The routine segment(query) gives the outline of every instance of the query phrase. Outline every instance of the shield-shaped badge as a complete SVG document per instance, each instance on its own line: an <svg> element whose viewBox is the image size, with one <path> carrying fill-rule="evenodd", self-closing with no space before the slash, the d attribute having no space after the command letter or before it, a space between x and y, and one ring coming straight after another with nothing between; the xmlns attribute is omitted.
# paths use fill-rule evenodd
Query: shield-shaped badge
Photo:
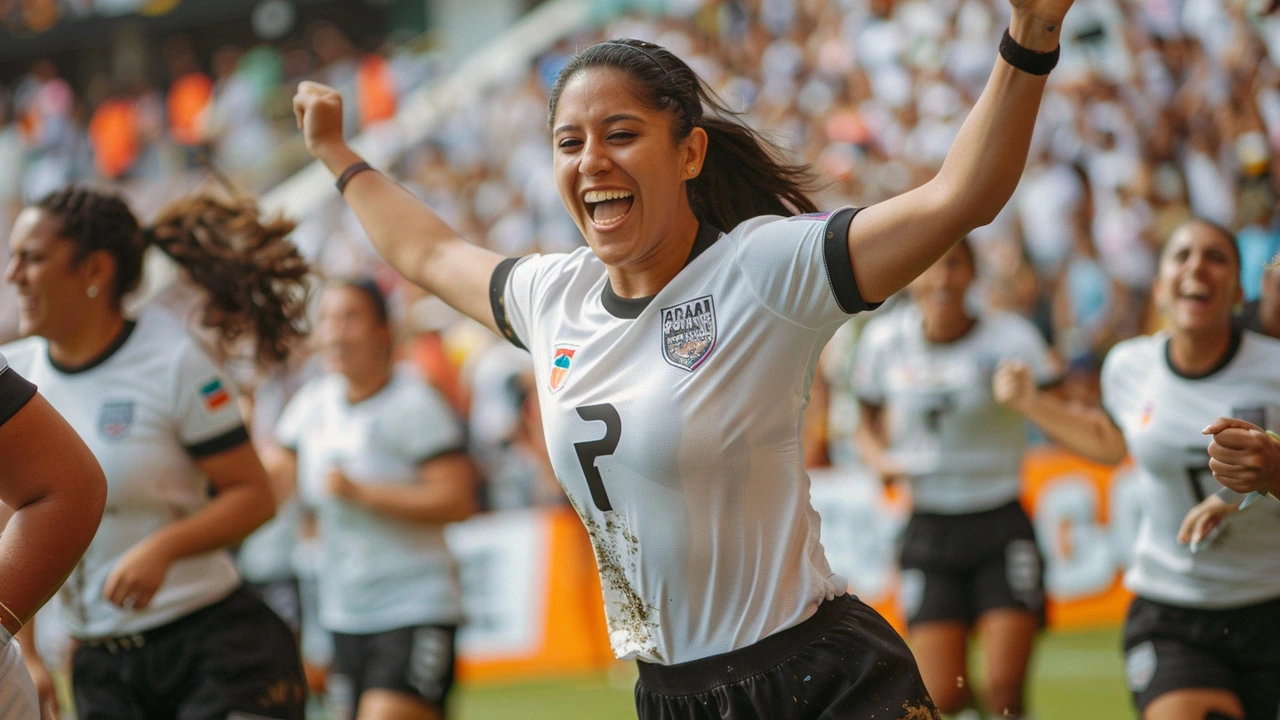
<svg viewBox="0 0 1280 720"><path fill-rule="evenodd" d="M103 404L100 411L98 424L99 430L103 437L109 440L117 440L123 438L128 432L132 424L134 407L133 401L108 401Z"/></svg>
<svg viewBox="0 0 1280 720"><path fill-rule="evenodd" d="M561 345L554 346L549 381L549 386L552 393L557 392L562 386L571 368L574 357L578 349L575 345Z"/></svg>
<svg viewBox="0 0 1280 720"><path fill-rule="evenodd" d="M662 327L662 348L664 359L673 366L691 372L703 364L711 353L716 343L717 329L713 298L708 295L662 309L660 314Z"/></svg>

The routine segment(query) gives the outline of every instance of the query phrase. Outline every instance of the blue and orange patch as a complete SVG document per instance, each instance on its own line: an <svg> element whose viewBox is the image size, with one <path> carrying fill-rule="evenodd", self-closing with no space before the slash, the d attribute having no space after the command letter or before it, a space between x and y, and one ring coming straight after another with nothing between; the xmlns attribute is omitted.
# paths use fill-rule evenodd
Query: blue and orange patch
<svg viewBox="0 0 1280 720"><path fill-rule="evenodd" d="M231 395L224 386L219 378L214 378L199 388L199 394L202 404L206 411L211 412L216 412L224 407L231 399Z"/></svg>

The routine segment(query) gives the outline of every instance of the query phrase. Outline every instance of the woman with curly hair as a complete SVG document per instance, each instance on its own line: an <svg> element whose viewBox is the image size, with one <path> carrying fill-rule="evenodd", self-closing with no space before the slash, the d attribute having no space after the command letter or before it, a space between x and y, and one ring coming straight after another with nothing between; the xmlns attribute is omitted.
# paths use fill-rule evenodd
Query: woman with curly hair
<svg viewBox="0 0 1280 720"><path fill-rule="evenodd" d="M173 316L147 306L134 318L125 317L122 300L141 283L145 251L153 245L175 260L207 297L202 322L225 343L253 340L260 364L278 362L301 334L308 267L287 237L294 225L282 219L262 220L253 202L197 197L167 206L153 225L143 228L122 198L88 189L68 187L21 211L10 237L11 260L4 276L19 292L19 329L26 338L3 348L11 366L34 384L89 445L108 478L106 506L99 530L60 593L61 616L77 642L71 679L78 717L126 720L224 718L231 714L302 720L306 688L294 637L284 622L245 590L227 548L273 517L275 501L238 409L234 386ZM48 674L33 645L30 624L22 638L28 666L45 701L52 693Z"/></svg>

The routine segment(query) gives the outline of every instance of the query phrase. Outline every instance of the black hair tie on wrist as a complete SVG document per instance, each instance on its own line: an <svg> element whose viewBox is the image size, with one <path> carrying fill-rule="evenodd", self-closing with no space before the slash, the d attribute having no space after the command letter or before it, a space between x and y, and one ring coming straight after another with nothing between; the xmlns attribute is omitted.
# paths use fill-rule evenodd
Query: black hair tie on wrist
<svg viewBox="0 0 1280 720"><path fill-rule="evenodd" d="M346 168L334 184L340 194L343 194L346 186L355 175L363 171L373 169L366 161L359 161Z"/></svg>
<svg viewBox="0 0 1280 720"><path fill-rule="evenodd" d="M999 51L1002 58L1013 67L1026 73L1038 76L1047 75L1056 65L1059 59L1060 51L1060 46L1049 52L1041 52L1032 50L1018 44L1011 36L1007 27L999 44Z"/></svg>

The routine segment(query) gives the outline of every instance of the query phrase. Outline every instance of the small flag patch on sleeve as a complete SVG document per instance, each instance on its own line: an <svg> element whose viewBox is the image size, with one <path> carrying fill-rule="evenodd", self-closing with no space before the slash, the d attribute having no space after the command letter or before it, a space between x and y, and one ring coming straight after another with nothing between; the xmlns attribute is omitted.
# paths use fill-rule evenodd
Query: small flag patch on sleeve
<svg viewBox="0 0 1280 720"><path fill-rule="evenodd" d="M223 408L231 399L231 395L224 386L220 378L214 377L199 387L199 395L204 409L209 412L216 412Z"/></svg>

